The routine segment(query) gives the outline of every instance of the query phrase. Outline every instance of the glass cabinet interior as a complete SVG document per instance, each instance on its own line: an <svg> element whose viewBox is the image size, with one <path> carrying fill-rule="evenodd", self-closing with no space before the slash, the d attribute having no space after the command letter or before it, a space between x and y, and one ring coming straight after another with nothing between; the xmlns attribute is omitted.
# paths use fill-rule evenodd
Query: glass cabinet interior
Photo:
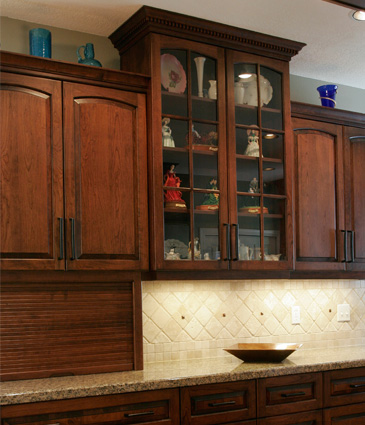
<svg viewBox="0 0 365 425"><path fill-rule="evenodd" d="M233 76L230 80L234 94L234 125L235 151L236 192L237 214L236 241L238 252L238 259L242 261L285 261L287 257L285 224L286 214L286 186L284 145L285 141L285 128L283 109L283 93L282 73L258 63L236 62L233 66Z"/></svg>
<svg viewBox="0 0 365 425"><path fill-rule="evenodd" d="M162 187L164 198L164 260L207 261L220 260L220 208L221 182L219 164L220 144L219 135L221 130L218 103L217 59L195 50L175 49L161 49L161 101L162 123L163 176Z"/></svg>

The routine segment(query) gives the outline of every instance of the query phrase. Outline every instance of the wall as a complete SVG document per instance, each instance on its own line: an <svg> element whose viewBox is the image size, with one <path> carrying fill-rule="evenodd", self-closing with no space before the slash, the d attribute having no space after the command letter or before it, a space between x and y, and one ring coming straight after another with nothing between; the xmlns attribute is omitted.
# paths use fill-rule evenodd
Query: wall
<svg viewBox="0 0 365 425"><path fill-rule="evenodd" d="M302 349L356 345L365 344L365 280L317 280L306 281L272 280L256 281L242 280L240 281L168 281L143 282L143 310L144 356L145 362L229 356L223 349L239 342L288 342L303 343ZM349 304L351 308L351 320L347 322L337 322L337 304ZM291 325L291 308L294 304L301 307L301 324Z"/></svg>
<svg viewBox="0 0 365 425"><path fill-rule="evenodd" d="M84 45L89 42L94 44L95 59L99 60L105 68L119 69L119 54L108 38L79 32L73 31L12 19L5 17L0 17L1 50L25 54L29 54L29 29L40 27L51 30L52 36L52 59L77 63L77 56L76 51L79 46Z"/></svg>
<svg viewBox="0 0 365 425"><path fill-rule="evenodd" d="M1 33L1 49L18 53L29 54L28 36L29 30L39 26L51 30L52 34L52 59L77 62L76 50L79 46L89 42L94 43L95 53L95 58L99 60L105 68L119 69L119 56L117 51L107 37L102 37L84 33L36 24L4 17L0 17ZM303 102L311 104L320 105L320 100L316 88L321 85L336 83L328 81L322 81L291 75L290 81L291 97L293 101ZM352 87L344 86L339 86L338 93L336 99L338 109L342 109L365 113L365 90L356 89Z"/></svg>

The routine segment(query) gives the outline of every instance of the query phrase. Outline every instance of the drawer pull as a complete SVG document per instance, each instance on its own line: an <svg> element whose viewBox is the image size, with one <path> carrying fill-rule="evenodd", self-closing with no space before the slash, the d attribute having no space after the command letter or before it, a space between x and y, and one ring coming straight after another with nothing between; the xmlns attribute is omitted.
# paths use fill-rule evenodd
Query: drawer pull
<svg viewBox="0 0 365 425"><path fill-rule="evenodd" d="M141 416L152 415L156 412L153 411L147 411L143 412L131 413L126 413L124 416L128 418L133 417Z"/></svg>
<svg viewBox="0 0 365 425"><path fill-rule="evenodd" d="M236 401L234 400L230 400L232 401L221 402L209 403L208 406L211 407L216 407L221 406L232 405L236 404Z"/></svg>
<svg viewBox="0 0 365 425"><path fill-rule="evenodd" d="M358 388L365 387L365 383L361 384L350 384L350 388Z"/></svg>
<svg viewBox="0 0 365 425"><path fill-rule="evenodd" d="M296 393L292 393L286 394L288 393L283 393L282 392L281 397L294 397L301 396L305 395L305 392L298 392Z"/></svg>

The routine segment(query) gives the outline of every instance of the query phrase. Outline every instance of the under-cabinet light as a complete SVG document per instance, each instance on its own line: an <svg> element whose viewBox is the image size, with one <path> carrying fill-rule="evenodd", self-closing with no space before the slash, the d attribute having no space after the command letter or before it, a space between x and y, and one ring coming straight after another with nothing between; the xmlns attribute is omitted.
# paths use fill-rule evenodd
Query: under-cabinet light
<svg viewBox="0 0 365 425"><path fill-rule="evenodd" d="M352 15L353 19L357 20L358 21L365 21L365 11L357 10L359 11L355 11Z"/></svg>
<svg viewBox="0 0 365 425"><path fill-rule="evenodd" d="M265 135L264 138L267 139L273 139L278 137L278 136L272 133L269 133Z"/></svg>
<svg viewBox="0 0 365 425"><path fill-rule="evenodd" d="M243 74L239 74L238 77L241 79L247 79L251 77L252 75L252 73L241 73Z"/></svg>

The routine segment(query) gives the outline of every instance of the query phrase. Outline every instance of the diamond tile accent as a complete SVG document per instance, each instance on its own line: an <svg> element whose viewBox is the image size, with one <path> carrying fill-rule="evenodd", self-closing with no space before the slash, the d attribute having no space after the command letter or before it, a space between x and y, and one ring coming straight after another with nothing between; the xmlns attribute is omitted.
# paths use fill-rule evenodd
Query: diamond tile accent
<svg viewBox="0 0 365 425"><path fill-rule="evenodd" d="M365 343L365 280L301 280L297 281L275 280L252 281L248 280L235 281L165 281L143 282L142 304L143 310L144 360L147 362L223 356L229 355L222 349L238 342L302 342L306 348ZM337 322L337 304L348 303L351 308L351 322ZM301 322L298 326L291 323L291 308L294 304L301 306Z"/></svg>

